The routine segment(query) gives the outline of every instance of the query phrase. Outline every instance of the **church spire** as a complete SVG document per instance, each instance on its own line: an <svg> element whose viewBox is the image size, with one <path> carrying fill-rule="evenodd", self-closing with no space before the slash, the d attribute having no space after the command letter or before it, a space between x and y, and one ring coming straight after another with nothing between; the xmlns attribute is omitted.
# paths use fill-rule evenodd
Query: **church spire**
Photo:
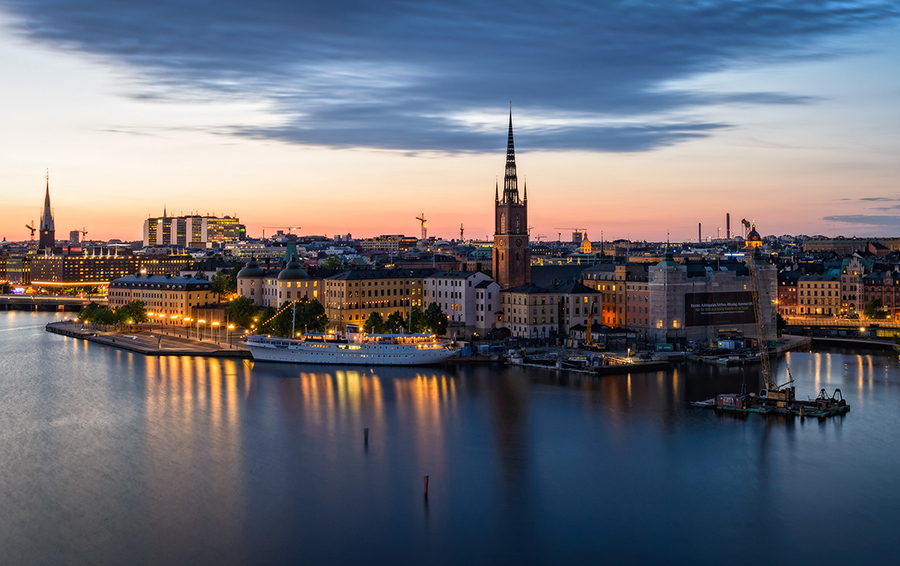
<svg viewBox="0 0 900 566"><path fill-rule="evenodd" d="M517 183L514 143L511 104L510 106L509 125L508 136L507 157L505 169L503 203L509 203L520 204Z"/></svg>
<svg viewBox="0 0 900 566"><path fill-rule="evenodd" d="M495 179L495 202L499 203L499 183L497 179Z"/></svg>
<svg viewBox="0 0 900 566"><path fill-rule="evenodd" d="M54 222L51 208L49 192L49 172L46 173L46 188L44 206L43 212L41 216L40 229L42 231L54 231Z"/></svg>

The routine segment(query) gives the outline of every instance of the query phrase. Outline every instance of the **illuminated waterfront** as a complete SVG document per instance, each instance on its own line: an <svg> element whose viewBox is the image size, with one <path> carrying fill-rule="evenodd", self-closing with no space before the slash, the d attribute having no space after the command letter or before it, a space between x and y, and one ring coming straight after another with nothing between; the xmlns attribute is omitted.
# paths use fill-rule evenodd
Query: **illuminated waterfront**
<svg viewBox="0 0 900 566"><path fill-rule="evenodd" d="M900 366L895 355L864 353L792 353L788 359L802 397L839 386L853 408L847 416L823 421L740 418L687 407L687 401L740 388L742 370L688 365L673 371L596 379L560 378L551 372L485 367L344 369L197 358L150 358L44 332L54 314L11 312L0 315L0 509L4 510L0 541L5 564L322 562L471 563L675 562L679 563L756 562L771 549L810 549L826 543L829 560L888 562L888 543L900 518L900 488L896 487L900 450ZM422 476L431 476L428 503L422 498ZM363 428L370 428L368 447L363 443Z"/></svg>

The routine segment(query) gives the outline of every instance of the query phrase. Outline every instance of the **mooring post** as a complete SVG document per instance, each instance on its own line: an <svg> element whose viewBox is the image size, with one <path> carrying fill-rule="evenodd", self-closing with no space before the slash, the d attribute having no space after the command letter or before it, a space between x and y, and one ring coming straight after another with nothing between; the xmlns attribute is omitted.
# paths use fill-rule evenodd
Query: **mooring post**
<svg viewBox="0 0 900 566"><path fill-rule="evenodd" d="M428 496L429 476L430 475L425 475L424 478L424 496L427 500Z"/></svg>
<svg viewBox="0 0 900 566"><path fill-rule="evenodd" d="M366 446L368 445L369 429L367 426L365 429L364 427L364 441Z"/></svg>

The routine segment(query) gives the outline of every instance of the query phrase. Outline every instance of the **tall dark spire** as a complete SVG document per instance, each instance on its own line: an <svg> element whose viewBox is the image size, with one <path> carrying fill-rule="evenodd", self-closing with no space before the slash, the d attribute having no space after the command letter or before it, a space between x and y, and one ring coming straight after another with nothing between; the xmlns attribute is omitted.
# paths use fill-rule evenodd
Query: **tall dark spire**
<svg viewBox="0 0 900 566"><path fill-rule="evenodd" d="M41 231L54 231L54 222L51 208L49 192L49 173L46 174L46 187L44 207L41 217L40 228Z"/></svg>
<svg viewBox="0 0 900 566"><path fill-rule="evenodd" d="M509 125L508 136L507 157L505 169L503 203L511 203L520 204L517 186L517 181L513 132L512 114L510 106Z"/></svg>

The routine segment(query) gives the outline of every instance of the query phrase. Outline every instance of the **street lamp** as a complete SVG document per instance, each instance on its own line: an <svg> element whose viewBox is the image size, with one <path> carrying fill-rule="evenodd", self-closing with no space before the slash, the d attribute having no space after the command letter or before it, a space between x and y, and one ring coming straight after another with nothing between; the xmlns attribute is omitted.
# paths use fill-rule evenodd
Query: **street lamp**
<svg viewBox="0 0 900 566"><path fill-rule="evenodd" d="M216 343L219 344L220 340L220 335L219 331L220 327L220 322L218 321L214 321L211 323L213 327L216 327L216 334L215 332L216 338ZM211 330L211 340L212 338L212 328Z"/></svg>
<svg viewBox="0 0 900 566"><path fill-rule="evenodd" d="M200 319L196 322L198 322L197 328L197 332L198 340L202 342L202 331L200 327L201 324L205 324L207 322L203 319Z"/></svg>
<svg viewBox="0 0 900 566"><path fill-rule="evenodd" d="M234 324L229 324L227 328L228 331L226 335L226 340L230 348L231 346L231 334L235 327Z"/></svg>

